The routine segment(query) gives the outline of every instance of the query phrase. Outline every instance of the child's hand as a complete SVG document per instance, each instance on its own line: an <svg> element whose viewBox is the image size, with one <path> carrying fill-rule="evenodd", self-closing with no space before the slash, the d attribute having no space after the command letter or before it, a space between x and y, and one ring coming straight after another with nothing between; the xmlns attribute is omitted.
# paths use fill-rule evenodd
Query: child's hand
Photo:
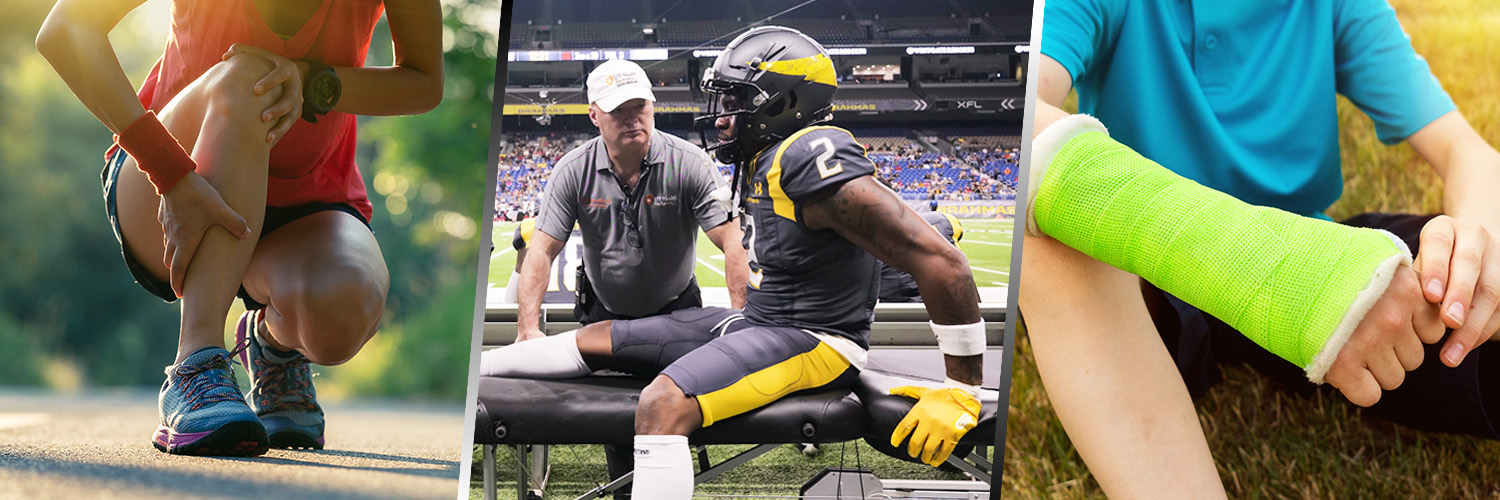
<svg viewBox="0 0 1500 500"><path fill-rule="evenodd" d="M1379 401L1383 390L1396 389L1404 380L1405 372L1416 369L1423 361L1422 343L1434 343L1441 339L1445 330L1436 305L1424 300L1416 272L1407 266L1399 266L1386 291L1356 327L1349 340L1342 348L1325 378L1327 382L1336 387L1354 404L1367 408Z"/></svg>
<svg viewBox="0 0 1500 500"><path fill-rule="evenodd" d="M1414 265L1420 275L1425 299L1440 307L1442 321L1454 331L1440 352L1441 362L1454 368L1475 348L1491 337L1500 327L1500 315L1495 314L1500 306L1500 247L1495 235L1478 224L1444 215L1434 218L1422 228L1420 250Z"/></svg>

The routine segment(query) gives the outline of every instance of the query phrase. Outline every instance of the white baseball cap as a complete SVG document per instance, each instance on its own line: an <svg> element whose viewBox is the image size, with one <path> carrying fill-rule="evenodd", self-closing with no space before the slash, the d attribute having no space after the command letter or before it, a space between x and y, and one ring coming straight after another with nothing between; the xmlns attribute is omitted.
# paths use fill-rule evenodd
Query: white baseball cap
<svg viewBox="0 0 1500 500"><path fill-rule="evenodd" d="M628 60L612 59L601 64L590 73L587 80L589 102L598 106L602 111L611 112L626 101L637 98L655 101L651 88L650 80L645 71L637 64Z"/></svg>

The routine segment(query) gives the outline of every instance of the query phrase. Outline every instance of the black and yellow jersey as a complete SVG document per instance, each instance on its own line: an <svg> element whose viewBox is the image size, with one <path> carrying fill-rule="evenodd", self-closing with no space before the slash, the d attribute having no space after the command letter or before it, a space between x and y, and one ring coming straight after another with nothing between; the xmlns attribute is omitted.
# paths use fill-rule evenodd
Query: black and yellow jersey
<svg viewBox="0 0 1500 500"><path fill-rule="evenodd" d="M847 130L830 126L807 127L762 150L749 164L742 188L747 216L744 220L745 244L750 256L750 283L744 315L753 323L795 327L847 337L866 349L878 286L878 266L875 257L830 229L814 230L803 225L802 204L820 192L834 188L861 176L873 175L874 167L864 150Z"/></svg>
<svg viewBox="0 0 1500 500"><path fill-rule="evenodd" d="M528 247L535 229L536 218L532 217L528 217L521 222L517 227L513 237L512 243L513 249L519 251Z"/></svg>

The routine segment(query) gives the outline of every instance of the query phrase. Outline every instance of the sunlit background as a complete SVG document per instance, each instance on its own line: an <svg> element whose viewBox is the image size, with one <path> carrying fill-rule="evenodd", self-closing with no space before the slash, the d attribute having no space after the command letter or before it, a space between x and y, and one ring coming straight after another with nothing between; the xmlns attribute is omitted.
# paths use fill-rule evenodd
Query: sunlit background
<svg viewBox="0 0 1500 500"><path fill-rule="evenodd" d="M1422 432L1363 416L1332 389L1309 396L1284 390L1243 366L1225 367L1225 381L1197 401L1198 415L1230 498L1494 498L1500 489L1500 471L1493 466L1500 458L1500 443L1471 437ZM1489 144L1500 147L1500 52L1494 44L1500 27L1500 3L1489 0L1389 0L1415 50L1423 56L1460 111ZM1005 498L1105 498L1056 419L1032 358L1028 336L1018 333L1014 361L1002 493ZM1326 212L1337 221L1364 212L1434 213L1441 210L1443 182L1409 145L1385 146L1378 141L1371 120L1341 96L1338 105L1345 195ZM1071 97L1067 108L1076 109Z"/></svg>
<svg viewBox="0 0 1500 500"><path fill-rule="evenodd" d="M139 289L126 270L104 214L98 179L111 133L81 105L34 47L34 38L53 1L21 1L0 3L0 222L0 387L66 391L158 387L175 351L178 309ZM375 211L372 226L390 269L392 286L381 331L355 359L343 366L314 368L322 398L383 397L460 402L466 388L481 215L490 207L482 201L500 12L498 1L443 0L446 91L440 107L416 117L360 118L358 159ZM125 18L110 36L131 83L139 86L164 46L169 24L170 0L150 0ZM392 58L389 31L381 21L366 65L390 65ZM238 300L225 325L230 339L239 307Z"/></svg>

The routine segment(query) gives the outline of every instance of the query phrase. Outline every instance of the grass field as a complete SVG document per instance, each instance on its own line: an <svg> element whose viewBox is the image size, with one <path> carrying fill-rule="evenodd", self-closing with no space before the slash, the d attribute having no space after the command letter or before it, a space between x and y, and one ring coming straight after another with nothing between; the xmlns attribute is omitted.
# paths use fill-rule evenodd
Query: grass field
<svg viewBox="0 0 1500 500"><path fill-rule="evenodd" d="M968 480L966 475L894 459L880 453L863 442L823 445L823 452L815 457L807 457L794 445L782 446L697 487L694 496L707 496L796 498L800 488L819 471L829 466L862 467L870 469L880 479L926 480ZM602 446L553 446L551 453L551 467L547 498L561 499L574 498L608 481ZM497 451L497 499L515 499L517 464L514 448L499 447ZM753 446L749 445L733 446L726 445L709 447L710 458L715 464ZM479 499L482 493L481 472L482 456L476 446L473 461L471 499Z"/></svg>
<svg viewBox="0 0 1500 500"><path fill-rule="evenodd" d="M964 227L963 236L960 246L969 260L979 287L1006 287L1009 279L1010 255L1014 222L1009 220L970 219L961 221ZM516 253L510 245L518 222L497 222L492 232L495 250L491 255L489 281L491 289L504 287L514 270ZM724 287L723 254L701 233L698 242L696 275L702 287Z"/></svg>
<svg viewBox="0 0 1500 500"><path fill-rule="evenodd" d="M1336 393L1292 394L1243 367L1227 367L1224 381L1197 402L1197 410L1230 498L1500 498L1500 443L1473 438L1415 431L1365 417ZM1495 32L1500 29L1500 4L1487 0L1390 0L1417 51L1424 56L1460 110L1492 146L1500 143L1500 71L1500 52L1494 49ZM1026 337L1017 336L1002 489L1004 498L1103 498L1103 494L1058 423L1037 374ZM1341 146L1346 186L1345 195L1329 212L1336 219L1368 211L1435 212L1441 210L1442 182L1408 145L1387 147L1377 141L1370 119L1340 97Z"/></svg>

